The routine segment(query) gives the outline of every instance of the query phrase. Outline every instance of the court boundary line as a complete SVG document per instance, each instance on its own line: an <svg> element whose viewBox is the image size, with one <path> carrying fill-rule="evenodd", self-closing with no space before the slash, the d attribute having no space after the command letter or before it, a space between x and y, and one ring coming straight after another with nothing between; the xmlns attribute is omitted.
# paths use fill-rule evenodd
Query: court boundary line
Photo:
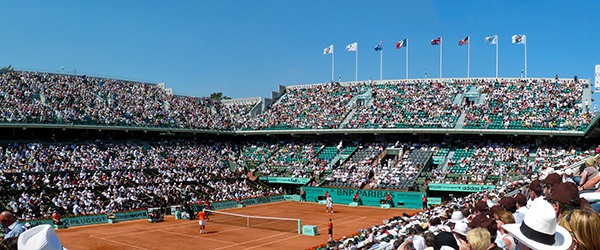
<svg viewBox="0 0 600 250"><path fill-rule="evenodd" d="M133 245L131 244L118 241L105 238L96 236L94 235L90 235L90 237L106 241L112 242L117 244L124 245L129 247L138 248L136 249L150 250L150 248L145 248L137 245Z"/></svg>
<svg viewBox="0 0 600 250"><path fill-rule="evenodd" d="M259 247L265 246L266 245L275 243L283 241L288 240L302 236L305 236L301 234L298 235L292 236L278 240L272 242L266 243L248 248L242 248L245 250L253 249ZM336 224L343 225L368 218L369 217L364 216L363 217L359 217L356 219L340 223L336 223ZM318 226L321 225L327 225L324 223L320 223L322 224L318 224ZM325 230L327 228L321 228L323 229L317 231Z"/></svg>

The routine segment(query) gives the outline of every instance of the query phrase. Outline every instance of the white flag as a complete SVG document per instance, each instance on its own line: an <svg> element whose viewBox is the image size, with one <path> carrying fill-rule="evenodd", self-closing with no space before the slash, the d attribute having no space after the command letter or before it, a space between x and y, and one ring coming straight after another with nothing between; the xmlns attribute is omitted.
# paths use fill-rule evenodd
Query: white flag
<svg viewBox="0 0 600 250"><path fill-rule="evenodd" d="M354 52L358 50L358 46L357 42L355 42L347 45L345 50L349 52Z"/></svg>
<svg viewBox="0 0 600 250"><path fill-rule="evenodd" d="M493 44L493 45L497 44L498 40L498 35L495 35L491 36L485 37L485 42L488 44Z"/></svg>
<svg viewBox="0 0 600 250"><path fill-rule="evenodd" d="M521 44L526 44L526 35L513 35L512 38L512 43Z"/></svg>
<svg viewBox="0 0 600 250"><path fill-rule="evenodd" d="M323 55L330 54L332 54L334 51L334 45L329 45L331 46L326 47L323 52Z"/></svg>

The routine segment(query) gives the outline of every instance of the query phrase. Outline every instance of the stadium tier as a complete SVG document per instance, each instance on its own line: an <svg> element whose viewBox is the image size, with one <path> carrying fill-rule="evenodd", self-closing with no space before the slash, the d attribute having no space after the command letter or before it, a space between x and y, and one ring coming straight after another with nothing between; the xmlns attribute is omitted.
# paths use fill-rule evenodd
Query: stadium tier
<svg viewBox="0 0 600 250"><path fill-rule="evenodd" d="M174 95L162 84L149 84L102 78L32 72L13 71L0 74L0 125L4 127L48 127L90 129L149 130L171 132L198 133L264 134L381 133L501 134L522 134L582 136L590 132L597 120L596 110L591 109L591 91L588 79L426 79L331 83L282 87L271 99L249 98L230 100L214 100L207 98Z"/></svg>
<svg viewBox="0 0 600 250"><path fill-rule="evenodd" d="M315 84L281 87L270 99L252 98L225 100L175 95L162 84L151 84L93 77L13 71L0 74L0 185L0 205L24 220L48 223L54 211L68 217L133 211L153 207L183 206L195 211L213 205L215 210L272 200L262 198L275 197L281 202L285 196L309 190L309 201L322 201L324 190L336 191L334 196L350 203L353 194L365 194L363 205L379 205L384 195L398 195L382 205L404 208L421 208L422 197L441 207L411 217L402 216L366 230L342 242L352 244L391 246L391 241L411 233L414 222L432 218L442 213L464 206L472 206L475 200L485 196L487 201L498 203L493 196L520 189L539 176L545 177L554 172L566 180L591 170L578 167L596 164L596 139L600 134L597 111L590 108L591 92L588 80L560 79L424 79ZM209 211L214 222L299 233L300 220L249 216Z"/></svg>

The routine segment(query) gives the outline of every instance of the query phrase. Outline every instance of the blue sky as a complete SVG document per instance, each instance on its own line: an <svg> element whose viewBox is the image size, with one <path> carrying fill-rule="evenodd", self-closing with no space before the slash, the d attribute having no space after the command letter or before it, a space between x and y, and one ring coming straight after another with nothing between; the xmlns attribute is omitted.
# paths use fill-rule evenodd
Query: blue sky
<svg viewBox="0 0 600 250"><path fill-rule="evenodd" d="M344 81L355 80L355 53L342 51L347 44L357 41L359 45L359 80L379 79L379 54L372 48L383 40L383 79L405 78L405 49L395 50L394 43L404 38L409 39L411 77L423 77L426 70L432 78L439 77L439 47L429 45L431 39L443 35L443 77L467 77L467 48L457 46L458 40L471 35L471 77L493 77L495 73L495 47L484 43L484 36L499 34L499 73L501 77L518 77L523 66L523 45L511 44L510 37L515 34L527 34L528 77L566 77L593 78L595 64L600 64L598 21L600 1L352 1L222 0L216 1L1 1L0 6L0 21L2 25L0 66L11 65L18 69L60 72L63 66L65 72L152 82L165 82L176 94L206 96L213 92L221 92L230 97L267 97L281 84L319 83L331 80L331 55L321 55L324 48L332 43L335 47L335 75Z"/></svg>

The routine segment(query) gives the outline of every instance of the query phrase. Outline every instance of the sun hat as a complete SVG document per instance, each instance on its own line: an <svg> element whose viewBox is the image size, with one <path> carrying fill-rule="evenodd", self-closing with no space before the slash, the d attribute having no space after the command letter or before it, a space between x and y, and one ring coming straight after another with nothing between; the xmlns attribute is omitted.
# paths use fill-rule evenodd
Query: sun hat
<svg viewBox="0 0 600 250"><path fill-rule="evenodd" d="M523 206L527 204L527 199L524 194L519 193L515 195L514 200L515 198L515 203L521 204L521 206Z"/></svg>
<svg viewBox="0 0 600 250"><path fill-rule="evenodd" d="M562 178L559 174L555 173L551 173L541 182L544 184L546 184L552 186L562 182Z"/></svg>
<svg viewBox="0 0 600 250"><path fill-rule="evenodd" d="M503 206L505 208L509 209L515 206L515 200L514 198L509 196L504 196L499 202L499 204Z"/></svg>
<svg viewBox="0 0 600 250"><path fill-rule="evenodd" d="M449 221L453 223L465 222L466 221L462 213L462 212L457 210L453 212Z"/></svg>
<svg viewBox="0 0 600 250"><path fill-rule="evenodd" d="M480 212L484 212L488 210L488 206L486 202L482 200L480 200L480 201L476 203L475 208L476 211Z"/></svg>
<svg viewBox="0 0 600 250"><path fill-rule="evenodd" d="M54 230L50 225L44 224L32 228L20 234L18 240L18 250L60 250L64 249L57 235Z"/></svg>
<svg viewBox="0 0 600 250"><path fill-rule="evenodd" d="M453 230L451 231L453 232L461 235L466 236L466 235L468 231L468 227L466 223L462 222L457 222Z"/></svg>
<svg viewBox="0 0 600 250"><path fill-rule="evenodd" d="M537 199L531 206L525 215L523 223L519 224L506 224L501 227L510 233L523 244L533 249L555 250L562 249L567 249L572 243L572 238L568 231L563 227L558 225L555 211L551 204L542 199Z"/></svg>
<svg viewBox="0 0 600 250"><path fill-rule="evenodd" d="M450 249L446 247L449 247L456 250L460 249L452 233L446 232L441 232L435 236L434 239L434 250L446 249Z"/></svg>
<svg viewBox="0 0 600 250"><path fill-rule="evenodd" d="M567 183L562 183L555 185L552 193L546 196L546 200L551 200L556 201L564 205L570 205L578 208L580 204L579 193L577 186L571 182L565 182Z"/></svg>
<svg viewBox="0 0 600 250"><path fill-rule="evenodd" d="M487 217L485 214L481 213L477 215L468 223L468 227L470 228L474 228L478 227L479 223L484 220L488 218Z"/></svg>

